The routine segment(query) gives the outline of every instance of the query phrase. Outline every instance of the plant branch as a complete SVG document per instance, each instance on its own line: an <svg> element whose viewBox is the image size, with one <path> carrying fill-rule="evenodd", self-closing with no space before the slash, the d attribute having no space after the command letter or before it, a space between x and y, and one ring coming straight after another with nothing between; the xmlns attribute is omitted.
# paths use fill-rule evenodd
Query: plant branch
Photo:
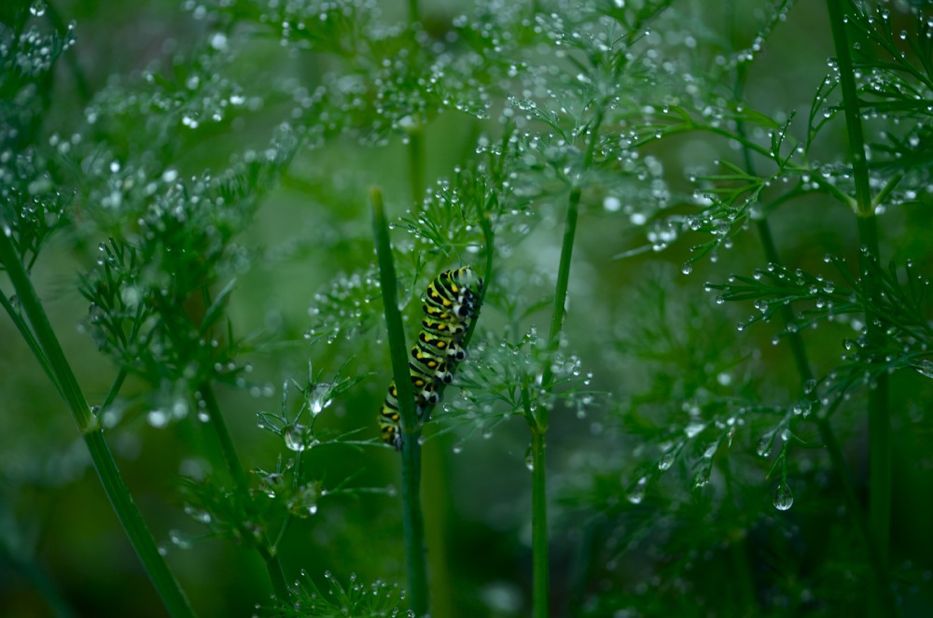
<svg viewBox="0 0 933 618"><path fill-rule="evenodd" d="M860 244L859 261L863 293L868 348L874 355L885 346L885 335L876 308L879 304L880 288L875 276L871 272L873 264L880 264L877 222L872 201L855 77L846 28L847 17L841 0L827 0L833 41L837 58L856 197L856 210ZM892 450L890 416L887 406L888 375L882 370L869 386L868 416L869 428L869 524L877 549L877 556L883 571L887 572L890 537L892 482ZM898 609L892 604L893 594L886 580L877 581L869 608L872 615L890 615Z"/></svg>
<svg viewBox="0 0 933 618"><path fill-rule="evenodd" d="M549 424L549 411L546 405L538 406L536 410L532 410L527 387L523 387L522 395L523 404L532 435L531 451L532 459L532 474L533 600L533 615L537 618L546 618L549 613L549 574L546 473L546 435ZM548 345L550 354L555 353L559 347L559 340L566 310L566 301L571 261L581 192L579 187L573 187L570 193L555 293L554 308L549 333ZM549 358L542 373L542 389L549 390L553 384L552 363Z"/></svg>
<svg viewBox="0 0 933 618"><path fill-rule="evenodd" d="M227 469L237 488L237 492L244 501L247 508L252 510L252 504L249 480L236 451L232 438L227 427L211 385L206 382L198 389L204 402L210 425L218 440ZM276 597L285 602L288 597L286 581L283 568L275 550L275 545L269 543L265 533L260 533L255 546L265 562ZM256 534L244 529L244 538L253 538Z"/></svg>
<svg viewBox="0 0 933 618"><path fill-rule="evenodd" d="M115 401L124 382L128 374L126 367L121 367L108 392L100 408L102 412L107 410Z"/></svg>
<svg viewBox="0 0 933 618"><path fill-rule="evenodd" d="M549 552L548 543L546 465L546 430L541 430L532 424L531 430L532 514L533 608L533 618L547 618L549 614ZM531 419L533 415L528 388L524 386L521 394L523 407L527 418Z"/></svg>
<svg viewBox="0 0 933 618"><path fill-rule="evenodd" d="M570 264L572 257L581 191L579 187L573 187L569 195L567 212L554 299L554 307L549 332L548 344L552 353L558 349L560 336L566 311L566 300L569 281ZM544 368L542 378L542 388L548 389L552 386L553 372L550 361ZM535 420L539 427L546 431L548 423L546 410L540 408Z"/></svg>
<svg viewBox="0 0 933 618"><path fill-rule="evenodd" d="M18 311L4 293L0 293L0 305L4 308L39 363L44 372L61 395L62 393L61 388L45 354L28 325Z"/></svg>
<svg viewBox="0 0 933 618"><path fill-rule="evenodd" d="M832 466L841 485L849 511L863 536L869 559L878 582L885 594L890 592L887 571L879 557L878 547L856 495L845 458L829 419L830 413L816 415L816 425L825 447L829 453ZM800 330L792 329L787 335L795 365L805 393L812 398L812 395L807 392L813 376ZM776 248L770 226L765 217L754 221L767 261L780 266L781 262ZM736 123L736 132L740 139L744 164L748 174L757 175L742 120L738 119ZM740 65L737 70L734 94L736 101L741 100L747 76L745 65ZM784 325L796 324L796 317L792 307L786 304L781 306L779 312ZM850 197L844 196L843 203L853 203Z"/></svg>
<svg viewBox="0 0 933 618"><path fill-rule="evenodd" d="M401 453L403 528L407 570L408 596L411 609L418 618L427 614L428 602L428 591L423 539L423 523L420 502L421 428L418 420L408 364L408 354L401 315L398 304L397 281L381 189L375 187L370 190L370 197L373 213L373 229L380 273L380 285L382 293L391 357L401 419L402 448Z"/></svg>
<svg viewBox="0 0 933 618"><path fill-rule="evenodd" d="M4 227L0 232L0 262L6 269L23 309L23 314L30 324L56 384L74 416L90 454L91 459L110 502L147 574L170 615L177 617L194 617L194 612L174 576L160 553L152 536L121 475L101 430L97 419L91 411L66 358L42 304L14 247L9 229Z"/></svg>

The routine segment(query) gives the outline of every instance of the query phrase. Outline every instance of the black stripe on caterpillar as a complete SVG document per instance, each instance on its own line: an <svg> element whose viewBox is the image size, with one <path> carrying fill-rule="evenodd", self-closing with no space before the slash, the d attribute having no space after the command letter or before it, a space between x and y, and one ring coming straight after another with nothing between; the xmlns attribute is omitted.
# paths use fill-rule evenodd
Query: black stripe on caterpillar
<svg viewBox="0 0 933 618"><path fill-rule="evenodd" d="M422 301L423 316L420 331L415 344L409 351L409 369L415 393L415 400L419 420L424 417L428 408L437 404L442 396L444 387L452 381L452 373L456 364L464 359L466 355L462 343L472 321L476 318L483 281L469 266L441 272L428 286ZM394 380L390 385L379 415L380 432L383 440L400 450L402 443L397 389Z"/></svg>

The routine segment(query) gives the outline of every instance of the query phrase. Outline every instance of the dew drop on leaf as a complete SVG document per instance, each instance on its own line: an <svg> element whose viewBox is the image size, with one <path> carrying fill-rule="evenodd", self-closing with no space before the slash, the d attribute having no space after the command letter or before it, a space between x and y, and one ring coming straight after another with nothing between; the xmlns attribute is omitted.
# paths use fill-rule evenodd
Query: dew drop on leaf
<svg viewBox="0 0 933 618"><path fill-rule="evenodd" d="M773 504L776 509L780 511L786 511L790 509L794 502L794 496L789 486L785 481L781 481L777 486L774 493Z"/></svg>
<svg viewBox="0 0 933 618"><path fill-rule="evenodd" d="M637 482L633 488L628 492L627 499L631 504L638 505L643 501L645 493L645 488L647 484L647 477L642 476Z"/></svg>
<svg viewBox="0 0 933 618"><path fill-rule="evenodd" d="M301 452L305 450L307 446L304 438L305 430L304 426L296 423L285 428L283 435L286 447L290 450L296 452Z"/></svg>
<svg viewBox="0 0 933 618"><path fill-rule="evenodd" d="M151 410L147 415L147 421L152 427L159 428L165 427L169 420L169 415L164 411L160 409Z"/></svg>

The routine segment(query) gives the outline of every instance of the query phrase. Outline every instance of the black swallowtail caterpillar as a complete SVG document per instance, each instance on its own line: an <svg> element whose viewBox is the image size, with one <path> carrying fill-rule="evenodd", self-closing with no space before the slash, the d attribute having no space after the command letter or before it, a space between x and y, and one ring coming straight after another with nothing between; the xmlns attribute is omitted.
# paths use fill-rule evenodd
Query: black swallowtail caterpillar
<svg viewBox="0 0 933 618"><path fill-rule="evenodd" d="M457 362L465 359L465 352L461 344L472 321L476 316L483 282L469 266L441 272L428 286L422 301L423 316L416 344L410 350L409 365L419 420L423 418L428 408L440 402L444 387L452 381L452 371ZM394 381L388 386L388 392L381 409L379 423L383 440L399 449L402 443L397 389Z"/></svg>

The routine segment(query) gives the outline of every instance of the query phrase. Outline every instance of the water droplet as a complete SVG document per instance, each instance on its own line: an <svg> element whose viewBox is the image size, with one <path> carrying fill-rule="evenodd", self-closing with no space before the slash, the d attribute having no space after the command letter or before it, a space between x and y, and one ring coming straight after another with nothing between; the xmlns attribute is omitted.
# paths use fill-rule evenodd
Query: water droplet
<svg viewBox="0 0 933 618"><path fill-rule="evenodd" d="M637 482L633 488L628 492L627 499L631 504L638 505L644 500L645 490L647 483L647 477L643 476Z"/></svg>
<svg viewBox="0 0 933 618"><path fill-rule="evenodd" d="M786 511L790 509L794 502L794 496L788 484L782 480L776 487L773 500L773 504L776 509L780 511Z"/></svg>
<svg viewBox="0 0 933 618"><path fill-rule="evenodd" d="M147 421L152 427L159 428L165 427L168 423L170 417L166 412L160 409L151 410L147 415Z"/></svg>
<svg viewBox="0 0 933 618"><path fill-rule="evenodd" d="M770 455L772 443L773 443L774 432L773 431L766 434L760 439L757 447L756 452L760 457L767 457Z"/></svg>
<svg viewBox="0 0 933 618"><path fill-rule="evenodd" d="M687 425L684 429L685 434L688 438L692 438L699 434L705 427L705 423L696 423L694 422Z"/></svg>
<svg viewBox="0 0 933 618"><path fill-rule="evenodd" d="M182 535L183 534L176 530L171 530L169 533L170 540L172 544L181 549L189 549L191 545L190 541Z"/></svg>
<svg viewBox="0 0 933 618"><path fill-rule="evenodd" d="M288 449L295 452L301 452L307 449L306 436L306 429L302 424L295 423L286 427L283 433L285 444Z"/></svg>
<svg viewBox="0 0 933 618"><path fill-rule="evenodd" d="M40 17L44 15L46 11L46 3L42 0L38 0L30 5L29 10L30 14L37 17Z"/></svg>
<svg viewBox="0 0 933 618"><path fill-rule="evenodd" d="M309 407L311 414L315 416L319 414L326 408L332 404L333 400L330 396L333 385L328 383L322 383L314 386L308 399Z"/></svg>
<svg viewBox="0 0 933 618"><path fill-rule="evenodd" d="M675 452L673 449L662 454L662 455L658 461L657 466L660 471L665 471L671 468L673 464L675 457Z"/></svg>
<svg viewBox="0 0 933 618"><path fill-rule="evenodd" d="M225 51L227 48L227 36L224 34L219 32L212 35L210 39L210 44L212 48L218 51Z"/></svg>

